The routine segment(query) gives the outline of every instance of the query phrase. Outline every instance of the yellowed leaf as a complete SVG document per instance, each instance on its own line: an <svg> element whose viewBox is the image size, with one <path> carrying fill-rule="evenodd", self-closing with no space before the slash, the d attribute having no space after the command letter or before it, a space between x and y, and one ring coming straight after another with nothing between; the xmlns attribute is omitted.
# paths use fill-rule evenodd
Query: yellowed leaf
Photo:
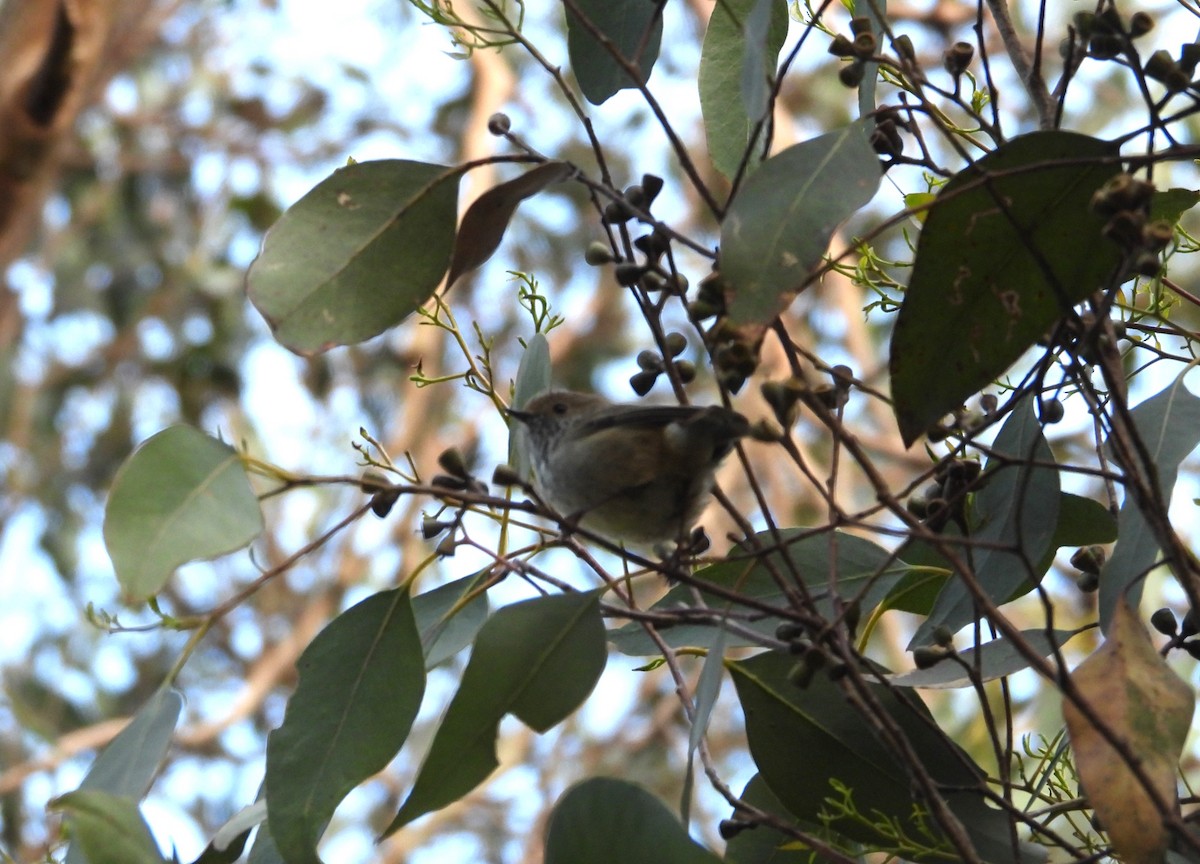
<svg viewBox="0 0 1200 864"><path fill-rule="evenodd" d="M1138 760L1162 799L1177 807L1175 777L1194 708L1193 690L1169 668L1155 649L1146 630L1124 600L1118 605L1107 641L1073 671L1071 678L1077 691L1101 721L1108 725L1124 742ZM1156 804L1115 749L1073 703L1064 699L1063 708L1080 782L1119 857L1128 864L1161 864L1170 837Z"/></svg>

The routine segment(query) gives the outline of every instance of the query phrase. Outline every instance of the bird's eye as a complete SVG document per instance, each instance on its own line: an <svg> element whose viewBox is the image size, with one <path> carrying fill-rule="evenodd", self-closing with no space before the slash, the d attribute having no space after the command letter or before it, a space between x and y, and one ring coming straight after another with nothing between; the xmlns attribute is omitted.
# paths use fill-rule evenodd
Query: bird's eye
<svg viewBox="0 0 1200 864"><path fill-rule="evenodd" d="M556 414L561 415L565 414L568 410L568 405L564 402L555 402L552 409Z"/></svg>

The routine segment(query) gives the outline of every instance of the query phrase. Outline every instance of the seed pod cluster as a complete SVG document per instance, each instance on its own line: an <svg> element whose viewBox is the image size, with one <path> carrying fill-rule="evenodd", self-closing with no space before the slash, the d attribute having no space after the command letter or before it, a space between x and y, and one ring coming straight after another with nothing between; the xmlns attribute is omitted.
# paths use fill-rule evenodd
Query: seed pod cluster
<svg viewBox="0 0 1200 864"><path fill-rule="evenodd" d="M878 41L869 18L857 17L850 20L851 38L839 33L835 36L828 49L829 53L838 57L849 58L851 62L841 67L838 73L840 82L849 88L857 87L862 81L866 73L866 64L878 53Z"/></svg>
<svg viewBox="0 0 1200 864"><path fill-rule="evenodd" d="M681 383L688 384L695 378L696 370L694 364L685 359L677 359L687 348L686 336L678 332L671 332L665 335L664 343L669 359L652 350L644 350L637 355L638 371L628 380L632 388L640 397L646 395L654 385L661 374L673 368Z"/></svg>
<svg viewBox="0 0 1200 864"><path fill-rule="evenodd" d="M933 482L920 492L910 497L906 506L910 513L922 520L933 530L939 532L952 520L966 532L966 506L968 495L986 486L987 478L983 477L981 463L972 459L948 459L938 464L935 469Z"/></svg>
<svg viewBox="0 0 1200 864"><path fill-rule="evenodd" d="M1131 47L1131 41L1144 35L1154 29L1153 17L1143 11L1134 12L1127 23L1114 6L1109 5L1098 13L1089 11L1078 12L1073 19L1074 28L1087 47L1088 55L1094 59L1105 60L1120 56Z"/></svg>
<svg viewBox="0 0 1200 864"><path fill-rule="evenodd" d="M1155 190L1154 185L1137 179L1125 172L1113 177L1093 195L1091 206L1094 211L1108 220L1102 230L1104 236L1119 246L1129 257L1132 272L1149 278L1157 275L1161 267L1160 253L1172 242L1175 227L1166 220L1150 220L1150 206Z"/></svg>

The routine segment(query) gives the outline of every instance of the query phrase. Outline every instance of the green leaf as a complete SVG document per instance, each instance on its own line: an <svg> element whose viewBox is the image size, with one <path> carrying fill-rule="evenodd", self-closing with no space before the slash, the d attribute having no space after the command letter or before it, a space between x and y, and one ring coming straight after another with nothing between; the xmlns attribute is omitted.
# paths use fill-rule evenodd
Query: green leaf
<svg viewBox="0 0 1200 864"><path fill-rule="evenodd" d="M215 557L244 547L262 531L263 523L258 503L235 450L189 426L172 426L153 436L137 448L116 474L106 507L103 534L121 588L129 600L142 600L159 592L177 567L192 560Z"/></svg>
<svg viewBox="0 0 1200 864"><path fill-rule="evenodd" d="M1119 737L1151 781L1156 791L1178 815L1176 784L1180 758L1191 723L1196 699L1190 685L1178 677L1156 650L1146 630L1123 598L1114 610L1107 641L1070 674L1075 691L1090 706L1095 715ZM1063 699L1063 710L1081 784L1119 859L1137 864L1161 862L1172 835L1153 801L1116 750L1071 699Z"/></svg>
<svg viewBox="0 0 1200 864"><path fill-rule="evenodd" d="M620 90L635 87L648 79L658 56L662 35L661 4L644 0L574 0L565 5L570 63L584 96L591 103L600 105ZM613 50L623 58L639 73L635 79L613 55ZM604 44L591 34L595 29L609 44ZM576 9L590 25L591 29L576 15Z"/></svg>
<svg viewBox="0 0 1200 864"><path fill-rule="evenodd" d="M733 178L750 143L750 133L766 110L766 80L774 77L777 58L787 34L789 23L786 3L775 0L723 0L715 5L709 20L702 47L698 77L699 94L708 147L713 164L725 177ZM765 7L770 14L766 33L749 32L751 12ZM757 166L758 158L751 158L750 168Z"/></svg>
<svg viewBox="0 0 1200 864"><path fill-rule="evenodd" d="M860 121L844 128L788 148L767 160L749 177L727 211L721 229L720 272L733 291L728 313L732 324L760 330L787 308L823 259L831 237L842 222L871 200L877 190L881 175L878 158L868 142L866 121Z"/></svg>
<svg viewBox="0 0 1200 864"><path fill-rule="evenodd" d="M832 815L826 801L835 796L831 780L850 788L855 809L877 821L881 816L894 820L909 837L927 841L922 822L913 819L918 808L908 773L890 747L882 743L860 709L848 702L840 687L827 676L817 674L803 690L788 679L797 657L770 651L742 661L727 662L746 718L746 730L751 754L767 787L794 817L806 823L822 823L822 814ZM867 689L900 728L919 759L943 791L941 795L961 821L984 860L1002 862L1017 859L1007 839L1007 820L1004 814L987 806L982 791L986 778L969 756L937 729L926 707L911 694L869 683ZM828 827L850 839L871 843L890 842L871 825L845 817L831 819Z"/></svg>
<svg viewBox="0 0 1200 864"><path fill-rule="evenodd" d="M1054 550L1064 547L1074 547L1109 543L1117 539L1118 533L1116 520L1106 507L1096 500L1064 492L1060 497L1058 525L1055 530L1052 542Z"/></svg>
<svg viewBox="0 0 1200 864"><path fill-rule="evenodd" d="M1117 246L1100 235L1104 221L1090 209L1091 195L1120 170L1117 145L1075 133L1044 130L1015 138L955 176L942 188L927 215L918 244L914 269L892 336L890 362L894 408L903 440L909 446L928 428L1006 370L1071 307L1108 283L1121 259Z"/></svg>
<svg viewBox="0 0 1200 864"><path fill-rule="evenodd" d="M100 753L81 782L79 789L104 792L137 801L144 797L167 754L183 703L182 697L178 692L161 688L146 702L129 723ZM85 854L78 844L72 843L66 855L66 864L83 864Z"/></svg>
<svg viewBox="0 0 1200 864"><path fill-rule="evenodd" d="M551 368L548 342L544 334L538 332L528 340L517 372L512 407L520 409L532 398L550 389L551 383ZM510 419L510 435L508 456L509 464L518 471L518 476L528 480L533 476L525 447L518 444L522 424L513 424Z"/></svg>
<svg viewBox="0 0 1200 864"><path fill-rule="evenodd" d="M923 540L910 540L901 547L898 554L914 569L895 586L883 604L887 608L928 616L952 569L950 562ZM1097 501L1062 491L1059 498L1058 521L1050 545L1039 562L1036 573L1040 577L1048 571L1059 548L1108 543L1116 538L1117 522L1106 508ZM962 535L955 525L949 524L942 534L951 544ZM1035 583L1031 580L1019 586L1009 600L1032 591Z"/></svg>
<svg viewBox="0 0 1200 864"><path fill-rule="evenodd" d="M459 171L438 165L402 160L359 162L337 170L289 208L264 239L263 249L246 276L249 298L270 325L278 341L297 354L312 355L336 346L364 341L399 323L429 298L445 274L454 243Z"/></svg>
<svg viewBox="0 0 1200 864"><path fill-rule="evenodd" d="M129 798L95 789L88 790L80 789L54 799L49 805L51 809L66 811L69 817L70 835L74 846L78 846L89 864L164 864L164 860L135 802Z"/></svg>
<svg viewBox="0 0 1200 864"><path fill-rule="evenodd" d="M1130 411L1131 418L1157 473L1157 486L1164 502L1169 502L1177 477L1179 464L1200 442L1200 400L1185 388L1182 374L1172 384ZM1125 595L1135 607L1140 598L1144 582L1142 578L1157 562L1160 547L1135 497L1127 490L1118 517L1118 541L1100 576L1099 603L1101 626L1107 631L1120 598Z"/></svg>
<svg viewBox="0 0 1200 864"><path fill-rule="evenodd" d="M717 610L726 609L730 603L714 590L704 590L707 584L779 608L779 617L756 615L753 620L739 622L744 628L771 638L778 625L788 618L789 602L772 573L794 574L805 583L819 613L831 617L837 613L830 592L831 579L836 580L838 596L844 600L858 599L860 613L865 616L907 575L909 566L881 547L863 538L841 532L812 534L808 529L793 528L780 530L781 548L764 555L751 555L747 549L775 547L775 539L768 531L756 535L753 542L731 553L725 560L697 571L690 582L697 587L708 605ZM661 631L660 635L670 647L696 646L713 647L719 630L715 624L685 623ZM636 656L658 655L659 650L641 625L633 622L609 633L610 642L624 654ZM677 585L650 608L659 612L695 605L692 586ZM727 647L761 646L761 642L729 630L724 636Z"/></svg>
<svg viewBox="0 0 1200 864"><path fill-rule="evenodd" d="M948 689L974 686L969 670L978 670L978 680L985 682L1010 675L1029 667L1029 661L1006 636L985 643L976 648L969 648L957 653L958 661L948 658L929 668L912 670L906 673L886 676L892 684L898 686L932 689ZM1060 630L1031 629L1020 632L1023 641L1043 658L1049 656L1085 628L1074 630Z"/></svg>
<svg viewBox="0 0 1200 864"><path fill-rule="evenodd" d="M351 789L386 766L406 739L421 702L425 685L424 659L406 588L376 593L339 616L316 637L298 660L299 684L288 704L282 725L267 736L266 791L269 830L280 853L291 864L317 864L317 845L336 807Z"/></svg>
<svg viewBox="0 0 1200 864"><path fill-rule="evenodd" d="M660 800L639 786L614 778L591 778L571 787L557 803L551 815L547 830L544 864L717 864L720 858L690 839L685 829Z"/></svg>
<svg viewBox="0 0 1200 864"><path fill-rule="evenodd" d="M1165 220L1174 225L1178 222L1183 213L1200 203L1200 191L1178 188L1156 191L1152 196L1150 208L1150 220Z"/></svg>
<svg viewBox="0 0 1200 864"><path fill-rule="evenodd" d="M479 267L491 257L502 241L506 228L520 203L551 185L563 181L574 173L572 166L563 162L547 162L514 179L491 188L478 197L465 212L456 236L453 253L446 281L448 286L453 286L461 276Z"/></svg>
<svg viewBox="0 0 1200 864"><path fill-rule="evenodd" d="M406 802L384 832L384 837L420 816L454 801L480 784L497 766L495 743L500 720L510 712L535 731L544 732L572 713L590 693L605 666L604 628L599 613L599 591L541 597L508 606L495 613L482 627L459 687L443 719Z"/></svg>
<svg viewBox="0 0 1200 864"><path fill-rule="evenodd" d="M1044 562L1049 565L1060 500L1059 471L1051 466L1055 459L1042 434L1033 409L1033 400L1027 397L1019 401L998 434L984 470L987 485L974 495L972 537L980 545L963 547L959 554L969 562L979 584L993 602L1000 605L1014 598L1020 588L1037 584L1045 572L1033 573L1026 562ZM908 647L933 643L936 628L947 627L953 632L978 619L981 614L972 595L960 578L945 583L927 619L919 627Z"/></svg>
<svg viewBox="0 0 1200 864"><path fill-rule="evenodd" d="M475 574L447 583L413 598L413 613L425 655L426 670L431 669L447 660L471 643L487 618L489 609L486 593L481 593L455 612L457 604L474 589L485 581L483 575Z"/></svg>

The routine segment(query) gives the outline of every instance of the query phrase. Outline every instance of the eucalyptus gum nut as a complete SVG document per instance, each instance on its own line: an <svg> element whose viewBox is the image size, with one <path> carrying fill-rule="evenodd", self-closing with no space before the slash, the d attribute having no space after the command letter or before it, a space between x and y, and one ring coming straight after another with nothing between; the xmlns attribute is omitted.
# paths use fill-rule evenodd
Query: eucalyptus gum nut
<svg viewBox="0 0 1200 864"><path fill-rule="evenodd" d="M1152 53L1145 62L1144 71L1147 77L1162 81L1173 71L1180 68L1176 62L1167 51L1161 49Z"/></svg>
<svg viewBox="0 0 1200 864"><path fill-rule="evenodd" d="M1076 30L1085 38L1089 37L1095 30L1098 22L1096 14L1090 11L1079 11L1073 17L1073 24Z"/></svg>
<svg viewBox="0 0 1200 864"><path fill-rule="evenodd" d="M664 344L668 354L673 357L677 357L685 351L687 347L687 339L683 334L676 331L672 331L665 336Z"/></svg>
<svg viewBox="0 0 1200 864"><path fill-rule="evenodd" d="M870 18L865 16L859 16L851 19L849 23L851 32L856 36L866 33L871 33L873 29L872 23Z"/></svg>
<svg viewBox="0 0 1200 864"><path fill-rule="evenodd" d="M1143 242L1150 250L1159 251L1169 245L1174 236L1174 227L1168 220L1156 220L1146 225L1143 230Z"/></svg>
<svg viewBox="0 0 1200 864"><path fill-rule="evenodd" d="M385 490L377 492L371 499L370 506L373 514L379 518L383 518L388 515L398 499L400 494L398 490Z"/></svg>
<svg viewBox="0 0 1200 864"><path fill-rule="evenodd" d="M1153 30L1155 23L1154 18L1149 14L1143 11L1138 11L1131 16L1129 24L1129 30L1131 38L1137 38L1146 34Z"/></svg>
<svg viewBox="0 0 1200 864"><path fill-rule="evenodd" d="M1192 43L1186 43L1180 47L1180 55L1178 63L1179 67L1190 74L1200 62L1200 44Z"/></svg>
<svg viewBox="0 0 1200 864"><path fill-rule="evenodd" d="M1157 276L1161 269L1162 264L1159 258L1158 253L1146 250L1138 254L1135 259L1132 266L1132 271L1143 277L1151 278Z"/></svg>
<svg viewBox="0 0 1200 864"><path fill-rule="evenodd" d="M522 484L522 480L516 469L509 465L501 464L494 469L492 477L492 481L495 485L502 486L517 486Z"/></svg>
<svg viewBox="0 0 1200 864"><path fill-rule="evenodd" d="M428 540L440 534L454 524L431 517L425 517L422 519L420 532L423 539Z"/></svg>
<svg viewBox="0 0 1200 864"><path fill-rule="evenodd" d="M614 276L619 285L627 287L634 285L646 274L646 268L642 265L630 262L624 262L616 266L614 270Z"/></svg>
<svg viewBox="0 0 1200 864"><path fill-rule="evenodd" d="M681 383L688 384L695 380L696 374L696 368L694 364L686 360L682 360L674 362L674 366Z"/></svg>
<svg viewBox="0 0 1200 864"><path fill-rule="evenodd" d="M1179 628L1174 614L1171 609L1164 607L1157 610L1151 615L1150 622L1157 631L1167 636L1174 636Z"/></svg>
<svg viewBox="0 0 1200 864"><path fill-rule="evenodd" d="M927 669L932 667L943 661L949 656L949 652L945 648L938 646L920 646L913 651L913 658L915 666L919 669Z"/></svg>
<svg viewBox="0 0 1200 864"><path fill-rule="evenodd" d="M611 263L615 260L614 256L608 244L601 241L594 241L588 245L585 251L584 259L586 263L592 266L599 266Z"/></svg>
<svg viewBox="0 0 1200 864"><path fill-rule="evenodd" d="M652 270L647 270L641 280L642 285L645 290L649 292L660 292L668 289L668 279L659 272Z"/></svg>
<svg viewBox="0 0 1200 864"><path fill-rule="evenodd" d="M1081 572L1098 576L1106 559L1106 554L1103 547L1093 545L1077 549L1070 559L1070 564Z"/></svg>
<svg viewBox="0 0 1200 864"><path fill-rule="evenodd" d="M645 396L652 389L657 380L659 373L647 370L643 370L631 376L629 382L631 387L638 396Z"/></svg>
<svg viewBox="0 0 1200 864"><path fill-rule="evenodd" d="M839 69L838 74L839 81L845 86L850 88L857 87L862 81L865 76L865 67L860 61L856 61L848 65L843 66Z"/></svg>
<svg viewBox="0 0 1200 864"><path fill-rule="evenodd" d="M901 34L894 39L893 46L896 53L901 59L913 64L916 60L915 48L910 37L905 34Z"/></svg>
<svg viewBox="0 0 1200 864"><path fill-rule="evenodd" d="M487 128L490 134L498 136L503 135L509 132L511 128L511 119L506 113L498 112L491 115L487 122Z"/></svg>
<svg viewBox="0 0 1200 864"><path fill-rule="evenodd" d="M943 64L946 71L956 78L965 72L974 57L974 47L969 43L960 41L953 44L945 53L943 59Z"/></svg>
<svg viewBox="0 0 1200 864"><path fill-rule="evenodd" d="M655 352L648 350L643 350L636 356L636 361L641 370L645 371L649 371L657 373L662 371L663 367L663 362L661 357Z"/></svg>
<svg viewBox="0 0 1200 864"><path fill-rule="evenodd" d="M1059 422L1063 419L1065 412L1061 403L1058 399L1052 398L1046 398L1039 401L1039 411L1042 422L1048 424L1054 424Z"/></svg>
<svg viewBox="0 0 1200 864"><path fill-rule="evenodd" d="M874 35L868 31L857 35L852 44L854 56L863 59L869 59L876 53L877 47L877 41Z"/></svg>
<svg viewBox="0 0 1200 864"><path fill-rule="evenodd" d="M855 53L853 43L845 36L837 33L834 37L828 49L828 53L838 57L852 57Z"/></svg>
<svg viewBox="0 0 1200 864"><path fill-rule="evenodd" d="M664 185L664 179L652 174L647 173L642 176L641 184L645 201L648 208L661 191Z"/></svg>
<svg viewBox="0 0 1200 864"><path fill-rule="evenodd" d="M361 491L368 494L372 494L383 491L393 485L384 476L377 472L369 471L363 474L360 480L359 484Z"/></svg>
<svg viewBox="0 0 1200 864"><path fill-rule="evenodd" d="M438 465L451 476L465 480L471 477L460 449L452 447L442 452L437 458Z"/></svg>
<svg viewBox="0 0 1200 864"><path fill-rule="evenodd" d="M717 315L719 311L710 304L702 300L695 300L688 304L687 310L690 319L694 321L702 321Z"/></svg>

